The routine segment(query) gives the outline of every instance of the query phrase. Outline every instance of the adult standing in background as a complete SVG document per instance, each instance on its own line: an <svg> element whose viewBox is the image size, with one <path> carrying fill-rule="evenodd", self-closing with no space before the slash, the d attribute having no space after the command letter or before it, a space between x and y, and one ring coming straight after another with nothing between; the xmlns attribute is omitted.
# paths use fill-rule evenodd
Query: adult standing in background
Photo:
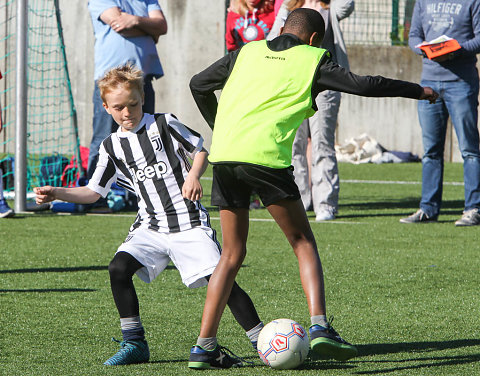
<svg viewBox="0 0 480 376"><path fill-rule="evenodd" d="M306 210L314 209L317 221L333 220L338 210L338 202L340 186L337 161L335 151L335 133L341 97L341 93L333 90L327 90L320 93L315 100L318 111L310 118L304 121L297 132L293 147L292 164L294 168L295 180L299 188L303 204ZM277 15L272 31L267 39L271 40L278 35L289 13L298 7L315 9L324 17L326 30L322 46L331 53L333 61L349 71L349 64L342 32L340 28L339 21L348 17L354 11L354 0L285 0Z"/></svg>
<svg viewBox="0 0 480 376"><path fill-rule="evenodd" d="M444 150L448 117L451 117L463 160L465 205L462 217L455 222L455 226L471 226L480 224L480 160L478 122L478 110L479 78L476 66L476 54L480 52L480 0L454 0L447 3L440 0L417 0L414 9L409 37L409 45L414 52L421 55L421 51L417 46L443 35L456 39L461 47L459 51L431 60L424 56L421 85L429 85L441 95L435 104L426 106L422 103L418 103L418 113L422 134L424 153L422 161L422 194L419 211L399 221L403 223L433 222L437 220L441 208L444 164Z"/></svg>
<svg viewBox="0 0 480 376"><path fill-rule="evenodd" d="M229 52L237 50L247 43L253 41L265 39L270 31L275 19L274 8L274 0L231 0L227 12L225 40L227 49Z"/></svg>
<svg viewBox="0 0 480 376"><path fill-rule="evenodd" d="M95 38L95 70L94 74L95 84L93 99L94 110L93 121L93 133L91 141L87 175L90 179L95 169L98 158L98 152L101 142L109 135L116 130L117 126L113 119L104 109L97 84L97 80L102 77L105 72L114 67L121 66L128 62L132 63L145 73L144 82L145 101L142 110L147 113L154 113L155 101L152 79L163 77L163 71L156 48L159 37L167 33L167 23L161 8L157 0L89 0L88 7L92 20Z"/></svg>

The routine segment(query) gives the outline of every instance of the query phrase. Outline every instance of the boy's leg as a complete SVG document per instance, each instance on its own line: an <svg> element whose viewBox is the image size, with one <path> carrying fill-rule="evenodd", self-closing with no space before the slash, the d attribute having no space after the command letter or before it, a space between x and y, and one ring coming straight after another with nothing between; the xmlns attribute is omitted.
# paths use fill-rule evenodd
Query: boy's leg
<svg viewBox="0 0 480 376"><path fill-rule="evenodd" d="M132 278L136 271L144 266L132 256L126 252L118 252L109 264L109 270L112 294L119 313L121 318L137 316L139 315L139 304Z"/></svg>
<svg viewBox="0 0 480 376"><path fill-rule="evenodd" d="M263 327L263 323L260 319L252 300L248 294L235 282L234 283L227 304L236 320L245 331L247 335L256 351L256 347L258 339L258 334ZM206 278L210 281L210 276Z"/></svg>
<svg viewBox="0 0 480 376"><path fill-rule="evenodd" d="M228 368L238 366L241 362L229 356L218 346L216 336L220 320L232 290L236 275L244 259L246 252L246 242L248 234L248 209L242 208L221 208L220 213L223 241L223 248L220 260L209 280L202 319L200 334L196 345L191 349L188 367L196 369L215 368Z"/></svg>
<svg viewBox="0 0 480 376"><path fill-rule="evenodd" d="M201 338L215 337L217 332L220 320L230 295L235 278L246 254L246 244L248 233L249 221L248 223L249 216L248 209L240 208L221 208L220 213L220 217L223 241L222 252L219 262L209 281L202 319L200 334Z"/></svg>
<svg viewBox="0 0 480 376"><path fill-rule="evenodd" d="M257 350L258 335L263 327L263 323L260 319L252 300L248 294L235 282L234 282L230 296L227 303L231 311L237 322L241 325L255 350Z"/></svg>
<svg viewBox="0 0 480 376"><path fill-rule="evenodd" d="M109 270L112 292L120 317L123 339L120 350L103 364L108 365L123 365L135 363L145 362L149 360L149 351L147 343L144 336L144 329L141 323L139 312L139 304L132 278L136 271L144 266L132 256L125 252L118 252L109 264Z"/></svg>
<svg viewBox="0 0 480 376"><path fill-rule="evenodd" d="M251 299L247 293L235 282L234 282L229 299L228 298L227 304L236 320L241 326L247 332L256 326L261 322L255 307Z"/></svg>
<svg viewBox="0 0 480 376"><path fill-rule="evenodd" d="M321 262L318 253L316 243L301 200L283 200L266 207L284 233L292 247L298 260L301 282L306 296L310 314L311 316L326 315L326 309L323 273Z"/></svg>
<svg viewBox="0 0 480 376"><path fill-rule="evenodd" d="M227 304L236 320L243 329L247 332L256 326L261 322L253 302L248 294L235 282L234 282ZM206 278L210 281L210 276Z"/></svg>
<svg viewBox="0 0 480 376"><path fill-rule="evenodd" d="M306 296L311 318L312 325L310 329L311 345L312 350L324 356L328 356L343 361L356 356L357 350L354 346L343 340L326 320L326 309L323 272L321 263L318 253L316 243L301 200L282 200L266 207L286 236L292 247L298 260L301 282Z"/></svg>

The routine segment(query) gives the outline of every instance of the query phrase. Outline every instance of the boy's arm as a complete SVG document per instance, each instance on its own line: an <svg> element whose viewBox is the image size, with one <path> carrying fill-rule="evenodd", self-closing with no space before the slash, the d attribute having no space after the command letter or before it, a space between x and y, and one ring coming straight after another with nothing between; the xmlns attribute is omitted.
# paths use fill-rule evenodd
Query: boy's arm
<svg viewBox="0 0 480 376"><path fill-rule="evenodd" d="M101 196L97 193L85 186L81 187L69 188L46 186L41 187L35 187L34 192L36 195L36 203L39 204L47 203L53 201L57 199L63 201L81 204L88 204L96 202Z"/></svg>
<svg viewBox="0 0 480 376"><path fill-rule="evenodd" d="M210 127L213 130L217 109L217 99L214 92L223 88L230 74L237 57L241 49L239 49L228 54L214 63L203 71L193 76L190 82L190 88L195 101L202 115Z"/></svg>
<svg viewBox="0 0 480 376"><path fill-rule="evenodd" d="M430 88L421 86L415 83L411 82L387 78L382 76L371 76L369 75L363 76L355 74L347 70L330 60L320 65L312 90L312 96L315 98L322 90L333 90L361 96L372 97L401 97L421 100L426 99L433 103L438 98L438 94Z"/></svg>
<svg viewBox="0 0 480 376"><path fill-rule="evenodd" d="M203 190L200 182L200 178L205 171L208 165L208 161L207 159L208 155L207 150L203 149L194 156L192 167L187 176L183 185L182 190L182 196L187 199L194 201L201 199L203 195Z"/></svg>

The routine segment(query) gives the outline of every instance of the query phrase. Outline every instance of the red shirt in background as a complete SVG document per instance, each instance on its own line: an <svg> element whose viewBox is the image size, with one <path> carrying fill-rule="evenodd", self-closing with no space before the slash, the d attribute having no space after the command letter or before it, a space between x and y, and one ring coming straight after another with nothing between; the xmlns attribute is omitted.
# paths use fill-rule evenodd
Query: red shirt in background
<svg viewBox="0 0 480 376"><path fill-rule="evenodd" d="M231 11L227 13L226 28L226 34L225 39L228 52L236 50L248 42L265 39L270 31L275 19L275 12L273 11L267 13L249 12L243 17L239 14Z"/></svg>
<svg viewBox="0 0 480 376"><path fill-rule="evenodd" d="M276 16L277 15L280 8L283 2L283 0L275 0L274 7L274 11Z"/></svg>

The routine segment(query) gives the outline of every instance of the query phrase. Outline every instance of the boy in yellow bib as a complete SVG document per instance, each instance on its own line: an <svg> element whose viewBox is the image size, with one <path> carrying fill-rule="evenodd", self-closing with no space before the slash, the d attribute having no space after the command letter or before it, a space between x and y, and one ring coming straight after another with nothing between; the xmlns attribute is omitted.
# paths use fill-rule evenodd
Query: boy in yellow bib
<svg viewBox="0 0 480 376"><path fill-rule="evenodd" d="M195 100L202 114L214 131L209 159L213 166L212 204L219 206L223 240L223 253L209 283L199 338L191 351L189 367L200 368L217 345L216 334L233 282L245 256L249 221L248 207L250 194L254 189L289 241L298 259L301 283L305 292L311 318L310 336L312 350L342 361L357 355L356 347L342 339L327 320L322 266L314 237L294 180L291 166L292 146L296 131L304 119L312 115L316 110L314 98L322 91L328 89L366 96L397 96L435 101L438 95L430 88L425 88L413 83L376 76L359 76L347 71L331 60L329 52L319 48L325 31L323 18L317 11L302 8L291 12L279 37L269 41L252 42L219 60L202 72L192 78L190 85ZM223 89L218 105L213 91Z"/></svg>

